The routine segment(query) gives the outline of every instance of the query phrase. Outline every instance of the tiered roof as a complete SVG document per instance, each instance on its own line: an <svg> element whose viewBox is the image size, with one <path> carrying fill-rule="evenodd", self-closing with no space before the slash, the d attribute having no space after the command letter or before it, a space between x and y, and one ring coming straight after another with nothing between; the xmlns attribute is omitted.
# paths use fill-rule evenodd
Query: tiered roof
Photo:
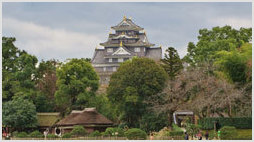
<svg viewBox="0 0 254 142"><path fill-rule="evenodd" d="M123 20L117 25L116 26L112 26L111 28L117 31L125 31L129 30L140 31L144 29L134 23L133 22L131 19L132 18L126 18L126 16L124 16Z"/></svg>
<svg viewBox="0 0 254 142"><path fill-rule="evenodd" d="M151 43L148 40L145 32L139 32L141 31L145 30L144 29L135 24L130 18L126 18L125 15L123 19L117 26L110 27L113 29L117 31L123 32L119 35L120 34L109 34L108 40L105 42L99 44L105 47L119 47L119 42L116 41L118 41L126 39L133 39L137 41L135 42L129 43L125 43L125 46L131 47L135 47L139 46L150 47L155 45ZM127 31L136 31L135 35L128 35L124 32Z"/></svg>

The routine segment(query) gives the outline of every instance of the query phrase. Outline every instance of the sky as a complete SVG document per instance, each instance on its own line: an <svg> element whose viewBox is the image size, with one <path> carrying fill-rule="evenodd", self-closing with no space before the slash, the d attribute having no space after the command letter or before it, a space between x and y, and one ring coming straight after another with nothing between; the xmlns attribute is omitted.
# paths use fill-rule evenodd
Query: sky
<svg viewBox="0 0 254 142"><path fill-rule="evenodd" d="M82 2L38 2L34 3L30 2L4 2L2 8L3 23L2 24L3 36L12 37L16 37L15 45L20 49L26 50L29 53L36 56L40 60L56 59L62 61L71 58L92 58L95 48L103 48L98 44L107 41L109 32L115 32L109 28L120 23L124 16L131 17L134 22L145 29L149 42L154 43L157 47L162 45L163 54L167 47L174 47L178 52L181 58L186 55L188 42L197 42L198 30L204 28L211 29L212 27L229 25L237 29L241 27L248 28L252 26L252 7L250 2L207 2L203 3L193 2L175 2L151 3L147 2L143 3L133 2L135 3L99 2L94 3Z"/></svg>

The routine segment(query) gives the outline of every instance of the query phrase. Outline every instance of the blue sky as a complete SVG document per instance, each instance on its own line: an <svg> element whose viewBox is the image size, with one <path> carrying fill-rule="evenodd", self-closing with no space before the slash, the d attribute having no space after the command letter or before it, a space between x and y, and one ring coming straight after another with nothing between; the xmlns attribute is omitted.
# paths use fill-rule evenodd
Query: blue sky
<svg viewBox="0 0 254 142"><path fill-rule="evenodd" d="M25 50L41 59L47 60L54 58L63 61L69 58L92 58L95 47L101 48L98 43L106 41L111 27L118 24L122 19L124 15L131 17L135 23L145 29L150 42L163 47L163 51L170 46L175 47L182 58L186 54L188 42L197 42L198 30L202 28L206 28L210 29L216 26L230 25L238 30L241 27L252 27L252 8L250 2L243 2L217 3L207 2L203 3L191 2L188 3L184 2L177 3L173 2L161 3L105 3L72 3L68 2L50 3L31 3L26 2L20 3L15 3L3 3L3 36L12 36L16 37L16 46L21 49Z"/></svg>

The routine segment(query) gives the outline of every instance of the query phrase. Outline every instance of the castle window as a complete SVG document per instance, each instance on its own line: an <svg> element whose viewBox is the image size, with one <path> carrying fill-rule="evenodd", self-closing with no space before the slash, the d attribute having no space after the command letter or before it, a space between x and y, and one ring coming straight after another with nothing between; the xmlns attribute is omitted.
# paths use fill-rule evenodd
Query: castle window
<svg viewBox="0 0 254 142"><path fill-rule="evenodd" d="M116 67L113 67L113 71L115 72L116 71Z"/></svg>
<svg viewBox="0 0 254 142"><path fill-rule="evenodd" d="M106 72L106 67L103 67L103 71Z"/></svg>
<svg viewBox="0 0 254 142"><path fill-rule="evenodd" d="M118 58L118 62L123 62L123 58Z"/></svg>
<svg viewBox="0 0 254 142"><path fill-rule="evenodd" d="M107 52L113 52L113 49L111 48L107 48Z"/></svg>
<svg viewBox="0 0 254 142"><path fill-rule="evenodd" d="M138 47L136 48L134 48L134 52L140 52L140 48Z"/></svg>
<svg viewBox="0 0 254 142"><path fill-rule="evenodd" d="M112 62L112 58L109 58L109 62Z"/></svg>
<svg viewBox="0 0 254 142"><path fill-rule="evenodd" d="M146 48L144 48L144 52L146 52Z"/></svg>

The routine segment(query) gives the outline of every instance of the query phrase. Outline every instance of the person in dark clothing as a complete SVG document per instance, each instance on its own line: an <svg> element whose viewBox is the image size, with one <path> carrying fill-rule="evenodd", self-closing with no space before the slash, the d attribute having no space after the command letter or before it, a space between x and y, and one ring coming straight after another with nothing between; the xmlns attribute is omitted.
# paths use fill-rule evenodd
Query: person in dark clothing
<svg viewBox="0 0 254 142"><path fill-rule="evenodd" d="M209 132L207 131L206 130L205 137L207 141L209 137Z"/></svg>
<svg viewBox="0 0 254 142"><path fill-rule="evenodd" d="M184 138L185 140L189 140L189 134L188 136L187 132L185 132L185 137Z"/></svg>

